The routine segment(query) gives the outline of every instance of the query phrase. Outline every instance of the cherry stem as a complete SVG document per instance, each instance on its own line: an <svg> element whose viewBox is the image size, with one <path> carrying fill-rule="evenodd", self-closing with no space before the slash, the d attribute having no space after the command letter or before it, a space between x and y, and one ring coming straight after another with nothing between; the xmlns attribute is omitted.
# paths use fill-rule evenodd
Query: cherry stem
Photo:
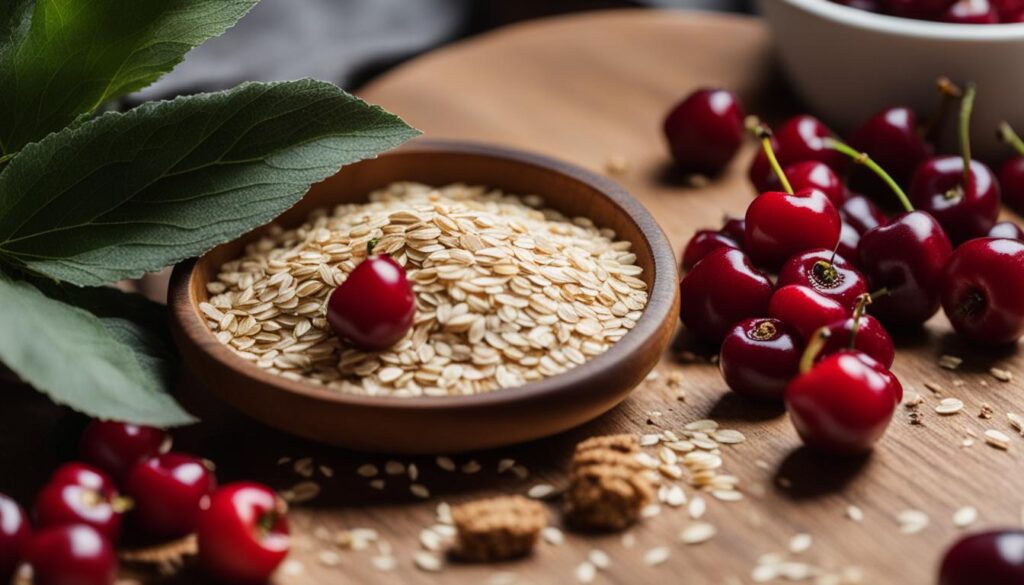
<svg viewBox="0 0 1024 585"><path fill-rule="evenodd" d="M830 148L848 156L857 164L863 165L867 167L886 183L895 194L907 212L913 212L914 208L906 194L894 179L883 169L866 153L860 152L839 140L834 138L826 138L826 145Z"/></svg>
<svg viewBox="0 0 1024 585"><path fill-rule="evenodd" d="M369 256L373 254L373 250L379 242L379 238L371 238L367 244L367 255Z"/></svg>
<svg viewBox="0 0 1024 585"><path fill-rule="evenodd" d="M937 80L936 85L940 95L939 102L939 106L930 118L924 133L924 137L930 142L934 144L940 140L943 128L953 101L955 99L962 97L963 91L947 77L941 77Z"/></svg>
<svg viewBox="0 0 1024 585"><path fill-rule="evenodd" d="M866 293L859 296L858 301L853 316L853 324L851 328L851 335L848 347L851 349L855 349L856 338L860 327L860 321L863 317L866 311L866 307L872 302L872 295Z"/></svg>
<svg viewBox="0 0 1024 585"><path fill-rule="evenodd" d="M888 296L890 293L889 288L883 287L874 292L870 294L872 300L882 297Z"/></svg>
<svg viewBox="0 0 1024 585"><path fill-rule="evenodd" d="M961 106L959 125L959 132L961 152L963 160L963 188L965 193L969 192L970 180L971 149L970 140L970 121L976 94L976 87L974 83L969 83L964 94Z"/></svg>
<svg viewBox="0 0 1024 585"><path fill-rule="evenodd" d="M789 194L793 194L794 191L777 158L771 143L772 133L769 127L758 119L752 116L747 121L748 130L759 140L773 170L785 190Z"/></svg>
<svg viewBox="0 0 1024 585"><path fill-rule="evenodd" d="M1000 124L999 131L1000 139L1012 147L1022 156L1024 156L1024 140L1017 134L1009 123L1004 121Z"/></svg>
<svg viewBox="0 0 1024 585"><path fill-rule="evenodd" d="M800 373L806 373L811 370L818 355L825 345L831 335L827 327L822 327L815 331L808 343L800 361Z"/></svg>

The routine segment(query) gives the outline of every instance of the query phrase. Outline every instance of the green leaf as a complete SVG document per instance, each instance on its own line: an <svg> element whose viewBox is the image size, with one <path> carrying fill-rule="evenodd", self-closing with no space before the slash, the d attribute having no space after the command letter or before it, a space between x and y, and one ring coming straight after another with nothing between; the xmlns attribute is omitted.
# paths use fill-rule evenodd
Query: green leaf
<svg viewBox="0 0 1024 585"><path fill-rule="evenodd" d="M145 87L175 67L189 50L210 38L220 35L249 11L259 0L3 0L0 4L0 40L0 134L0 154L12 153L70 124L77 116L94 110L106 101Z"/></svg>
<svg viewBox="0 0 1024 585"><path fill-rule="evenodd" d="M194 422L193 418L180 408L167 392L171 371L167 356L167 339L158 324L159 308L136 296L109 289L92 289L73 291L52 290L55 296L72 295L99 312L100 316L45 295L35 285L0 274L0 360L25 381L57 401L91 416L157 426L173 426ZM127 315L141 316L143 321L128 320Z"/></svg>
<svg viewBox="0 0 1024 585"><path fill-rule="evenodd" d="M249 82L229 91L148 103L126 113L106 113L72 130L61 131L25 148L0 174L0 258L36 273L79 285L97 285L138 276L198 254L270 221L298 201L311 184L334 174L341 166L395 147L417 133L395 116L362 101L325 82L306 80L266 84Z"/></svg>

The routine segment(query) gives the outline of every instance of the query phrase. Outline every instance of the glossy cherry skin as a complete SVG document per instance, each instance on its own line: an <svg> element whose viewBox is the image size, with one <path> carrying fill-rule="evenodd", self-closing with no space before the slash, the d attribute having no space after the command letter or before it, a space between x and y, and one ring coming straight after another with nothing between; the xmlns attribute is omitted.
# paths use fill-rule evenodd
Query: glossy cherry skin
<svg viewBox="0 0 1024 585"><path fill-rule="evenodd" d="M957 24L995 24L1000 22L1000 16L994 7L990 4L988 0L958 0L956 3L949 7L943 15L941 19L945 22Z"/></svg>
<svg viewBox="0 0 1024 585"><path fill-rule="evenodd" d="M829 324L847 318L851 313L847 307L835 300L825 296L806 286L795 284L783 286L776 290L770 299L768 313L772 317L778 319L793 328L804 341L809 340L816 330Z"/></svg>
<svg viewBox="0 0 1024 585"><path fill-rule="evenodd" d="M1018 22L1022 12L1024 12L1024 0L989 0L999 14L1003 22Z"/></svg>
<svg viewBox="0 0 1024 585"><path fill-rule="evenodd" d="M768 277L754 267L742 251L729 248L718 248L705 257L682 279L680 286L681 304L680 317L684 325L700 339L716 344L721 342L736 323L742 320L766 314L772 293L772 285Z"/></svg>
<svg viewBox="0 0 1024 585"><path fill-rule="evenodd" d="M934 157L920 166L913 176L908 194L916 209L928 212L938 221L954 244L958 244L975 237L984 237L995 223L999 213L1001 199L999 184L991 170L981 162L971 161L970 184L968 188L963 188L963 167L962 158L955 156Z"/></svg>
<svg viewBox="0 0 1024 585"><path fill-rule="evenodd" d="M672 155L679 169L687 173L695 173L714 176L720 173L735 156L742 145L745 136L744 113L738 98L732 92L722 89L705 88L695 91L672 109L664 121L663 128Z"/></svg>
<svg viewBox="0 0 1024 585"><path fill-rule="evenodd" d="M1024 241L995 238L980 238L965 243L954 251L946 267L941 290L943 307L956 332L976 345L1002 345L1016 342L1024 332Z"/></svg>
<svg viewBox="0 0 1024 585"><path fill-rule="evenodd" d="M854 266L840 255L826 249L818 249L805 252L791 258L780 269L776 285L780 287L793 284L804 285L827 297L834 299L852 311L861 295L868 293L867 280Z"/></svg>
<svg viewBox="0 0 1024 585"><path fill-rule="evenodd" d="M129 473L124 484L125 491L132 498L134 505L130 517L133 523L147 535L158 539L170 539L185 536L195 530L201 506L216 487L216 478L200 458L173 452L145 459L137 463Z"/></svg>
<svg viewBox="0 0 1024 585"><path fill-rule="evenodd" d="M939 585L1007 585L1024 583L1024 530L1015 529L980 532L967 535L961 538L946 551L939 572Z"/></svg>
<svg viewBox="0 0 1024 585"><path fill-rule="evenodd" d="M742 218L730 217L726 217L723 222L723 224L719 231L723 235L731 239L739 245L743 242L745 231L745 220Z"/></svg>
<svg viewBox="0 0 1024 585"><path fill-rule="evenodd" d="M824 193L837 208L843 204L848 193L845 186L833 170L827 164L817 161L802 161L785 167L783 171L795 192L810 189L816 189ZM782 185L777 176L773 173L770 178L768 187L765 191L782 191Z"/></svg>
<svg viewBox="0 0 1024 585"><path fill-rule="evenodd" d="M850 194L839 209L842 219L861 234L881 225L888 223L888 219L878 206L865 196L858 194Z"/></svg>
<svg viewBox="0 0 1024 585"><path fill-rule="evenodd" d="M854 149L866 153L895 179L900 185L906 185L917 167L933 155L933 148L919 133L917 115L912 109L905 107L891 107L878 112L862 124L850 137L850 144ZM855 165L851 172L850 183L854 189L869 193L878 200L886 203L894 201L888 187L870 170L859 165Z"/></svg>
<svg viewBox="0 0 1024 585"><path fill-rule="evenodd" d="M1014 157L1004 163L1000 170L999 180L1001 185L1003 198L1007 205L1019 211L1024 211L1024 157Z"/></svg>
<svg viewBox="0 0 1024 585"><path fill-rule="evenodd" d="M758 318L739 321L723 341L719 357L719 365L722 375L730 389L742 395L759 400L781 401L788 382L798 373L802 350L802 346L796 333L780 320L768 318Z"/></svg>
<svg viewBox="0 0 1024 585"><path fill-rule="evenodd" d="M698 230L687 244L683 252L682 267L684 271L688 271L698 262L712 251L721 247L736 248L740 247L735 241L719 232L712 230Z"/></svg>
<svg viewBox="0 0 1024 585"><path fill-rule="evenodd" d="M743 248L757 265L770 269L778 269L787 259L807 250L819 248L833 249L840 238L841 222L838 211L824 194L816 190L805 190L791 195L783 192L767 192L756 198L748 207L745 218L746 226Z"/></svg>
<svg viewBox="0 0 1024 585"><path fill-rule="evenodd" d="M888 224L871 230L863 235L858 246L858 266L867 278L872 292L885 288L888 293L875 299L870 311L889 327L912 327L922 324L935 314L939 307L939 287L946 263L952 252L950 241L937 221L927 212L917 211L897 216Z"/></svg>
<svg viewBox="0 0 1024 585"><path fill-rule="evenodd" d="M1015 222L1009 221L1003 221L995 224L986 236L990 237L1012 239L1024 240L1024 231Z"/></svg>
<svg viewBox="0 0 1024 585"><path fill-rule="evenodd" d="M234 585L247 585L265 582L287 555L290 548L289 529L284 505L269 487L250 482L240 482L226 485L215 492L210 499L209 506L200 512L197 531L200 565L212 578Z"/></svg>
<svg viewBox="0 0 1024 585"><path fill-rule="evenodd" d="M415 298L404 269L389 256L371 256L358 265L347 278L329 297L327 318L334 332L345 341L364 351L380 351L390 347L405 336L412 326L415 315Z"/></svg>
<svg viewBox="0 0 1024 585"><path fill-rule="evenodd" d="M31 531L29 522L22 508L14 500L0 493L0 583L9 583L15 572L24 552L25 547L31 536Z"/></svg>
<svg viewBox="0 0 1024 585"><path fill-rule="evenodd" d="M939 18L956 0L882 0L886 12L898 16L920 19L935 20Z"/></svg>
<svg viewBox="0 0 1024 585"><path fill-rule="evenodd" d="M858 351L845 350L827 357L813 366L811 370L795 378L788 386L785 393L786 408L803 442L809 447L831 454L851 455L869 451L885 431L902 396L902 387L894 375L875 360Z"/></svg>
<svg viewBox="0 0 1024 585"><path fill-rule="evenodd" d="M119 538L124 510L119 493L113 480L99 469L82 463L69 463L60 467L51 477L49 481L38 494L34 510L37 523L40 528L73 524L85 524L94 528L113 543Z"/></svg>
<svg viewBox="0 0 1024 585"><path fill-rule="evenodd" d="M99 468L120 481L136 463L143 458L157 454L169 439L168 434L162 430L151 427L112 421L93 420L85 429L79 443L79 453L82 460Z"/></svg>
<svg viewBox="0 0 1024 585"><path fill-rule="evenodd" d="M25 560L32 567L33 585L111 585L115 581L118 566L114 547L99 531L85 524L73 524L46 528L33 536L26 547Z"/></svg>
<svg viewBox="0 0 1024 585"><path fill-rule="evenodd" d="M776 130L771 142L779 163L784 168L795 163L806 161L818 161L828 165L837 175L842 175L847 165L847 157L826 146L826 139L835 136L833 132L815 117L808 115L798 115L788 120ZM762 149L754 160L749 172L749 178L759 192L769 191L771 181L774 175L766 155Z"/></svg>
<svg viewBox="0 0 1024 585"><path fill-rule="evenodd" d="M857 248L861 237L859 232L844 221L842 225L839 242L836 249L837 254L845 258L850 258L857 259Z"/></svg>
<svg viewBox="0 0 1024 585"><path fill-rule="evenodd" d="M895 358L895 348L892 338L882 324L876 319L869 315L862 315L857 329L854 349L859 351L869 356L886 368L891 368ZM832 323L827 326L830 335L818 356L819 360L829 355L848 349L853 332L854 318L850 318Z"/></svg>

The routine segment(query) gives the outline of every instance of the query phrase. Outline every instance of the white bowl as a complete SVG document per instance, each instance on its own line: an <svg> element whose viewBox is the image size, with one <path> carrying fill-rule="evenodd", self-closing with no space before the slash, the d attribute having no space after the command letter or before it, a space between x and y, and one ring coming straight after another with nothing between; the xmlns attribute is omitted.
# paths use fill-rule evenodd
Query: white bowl
<svg viewBox="0 0 1024 585"><path fill-rule="evenodd" d="M772 27L781 63L796 93L816 115L839 132L848 132L885 106L908 105L925 117L934 109L937 98L934 80L943 75L960 84L973 80L978 86L978 97L972 121L972 143L977 157L997 162L1011 152L995 138L999 121L1006 120L1024 133L1024 24L960 25L906 19L871 13L823 0L760 0L760 9Z"/></svg>

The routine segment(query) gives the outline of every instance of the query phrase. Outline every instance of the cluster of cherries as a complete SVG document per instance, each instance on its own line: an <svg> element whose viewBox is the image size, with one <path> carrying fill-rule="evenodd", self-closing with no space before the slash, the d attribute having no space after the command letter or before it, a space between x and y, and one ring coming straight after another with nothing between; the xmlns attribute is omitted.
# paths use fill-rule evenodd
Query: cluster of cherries
<svg viewBox="0 0 1024 585"><path fill-rule="evenodd" d="M736 95L721 89L699 90L672 109L663 126L673 155L683 172L718 175L736 155L751 128L763 145L748 174L759 193L742 218L727 218L719 230L698 230L684 249L681 320L694 336L707 343L720 344L719 366L730 389L752 398L784 402L804 443L831 454L865 453L884 432L902 396L902 387L890 370L896 352L888 329L918 328L942 307L956 331L971 343L987 346L1015 343L1024 332L1024 234L1014 222L997 222L1001 196L1018 209L1024 208L1024 142L1005 124L1000 133L1020 154L1005 163L998 179L986 165L971 158L968 133L975 88L962 92L947 81L939 81L945 101L927 129L919 128L915 111L902 107L888 108L865 122L845 143L817 119L804 114L786 121L774 135L759 122L746 120ZM941 569L940 585L989 585L1024 582L1024 530L985 532L965 537L948 551ZM950 100L960 97L961 156L935 156L934 139ZM893 192L905 210L891 217L882 210Z"/></svg>
<svg viewBox="0 0 1024 585"><path fill-rule="evenodd" d="M0 582L8 583L20 565L30 565L34 585L109 585L115 582L118 566L115 548L124 526L142 541L165 542L196 533L200 562L206 574L222 582L234 584L263 583L289 552L289 534L284 505L269 487L242 481L220 487L206 461L184 453L164 452L170 437L160 429L113 422L92 421L80 441L80 462L67 463L58 468L37 496L34 508L34 531L20 505L0 493Z"/></svg>
<svg viewBox="0 0 1024 585"><path fill-rule="evenodd" d="M832 0L837 3L864 10L908 18L937 21L958 24L983 24L1020 23L1024 22L1024 0Z"/></svg>
<svg viewBox="0 0 1024 585"><path fill-rule="evenodd" d="M785 122L774 135L758 121L746 120L738 100L731 92L717 89L698 90L671 111L664 128L677 163L687 172L717 174L735 157L747 130L753 130L764 145L748 173L759 194L748 207L744 218L728 218L719 230L698 230L684 250L681 319L691 333L707 343L720 344L720 369L731 390L760 399L783 400L804 443L831 453L866 452L883 433L903 395L900 384L890 371L895 349L887 328L919 327L942 307L957 332L974 344L993 345L1013 343L1024 334L1024 243L1017 225L995 222L1000 208L1000 183L986 165L970 158L969 123L975 91L972 85L964 92L944 82L944 104L959 96L962 156L936 156L934 146L918 128L915 113L907 108L890 108L871 118L845 143L813 116L799 115ZM872 199L893 198L878 185L896 194L905 211L889 218ZM1006 168L1019 174L1024 161L1015 158ZM1009 181L1008 190L1020 189L1024 182ZM899 184L909 185L909 198Z"/></svg>

